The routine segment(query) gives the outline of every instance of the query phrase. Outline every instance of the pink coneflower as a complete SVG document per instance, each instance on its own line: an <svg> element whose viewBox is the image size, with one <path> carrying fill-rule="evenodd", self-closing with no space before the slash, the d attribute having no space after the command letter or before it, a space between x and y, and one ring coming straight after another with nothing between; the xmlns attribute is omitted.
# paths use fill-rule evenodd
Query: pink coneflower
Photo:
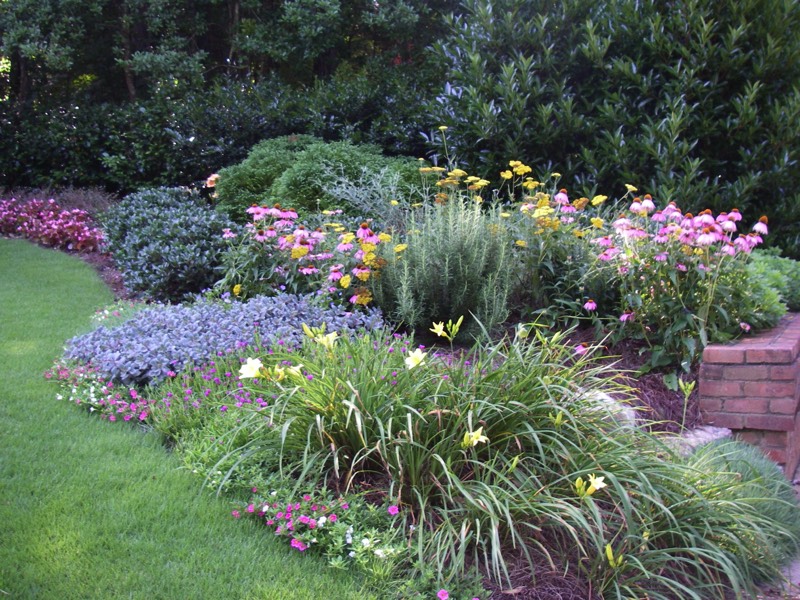
<svg viewBox="0 0 800 600"><path fill-rule="evenodd" d="M719 251L730 256L735 256L736 252L737 252L736 248L734 244L730 242L726 242Z"/></svg>
<svg viewBox="0 0 800 600"><path fill-rule="evenodd" d="M631 225L631 221L625 217L621 217L613 222L612 226L617 230L624 229L628 229Z"/></svg>
<svg viewBox="0 0 800 600"><path fill-rule="evenodd" d="M650 194L646 194L643 199L641 205L643 210L649 213L653 212L656 208L654 203Z"/></svg>
<svg viewBox="0 0 800 600"><path fill-rule="evenodd" d="M368 223L364 222L363 221L356 232L356 237L361 240L364 240L374 235L374 233L369 227Z"/></svg>
<svg viewBox="0 0 800 600"><path fill-rule="evenodd" d="M655 222L665 222L666 220L666 215L661 211L657 211L652 215L651 220Z"/></svg>
<svg viewBox="0 0 800 600"><path fill-rule="evenodd" d="M700 235L697 236L696 241L697 246L710 246L716 241L716 237L710 227L705 227Z"/></svg>
<svg viewBox="0 0 800 600"><path fill-rule="evenodd" d="M591 298L587 300L587 301L583 306L584 309L588 311L593 311L597 309L597 305L595 301Z"/></svg>
<svg viewBox="0 0 800 600"><path fill-rule="evenodd" d="M733 208L730 213L729 215L729 219L734 221L735 222L739 222L742 218L742 216L740 212L737 208Z"/></svg>
<svg viewBox="0 0 800 600"><path fill-rule="evenodd" d="M753 227L753 231L759 234L764 235L768 235L768 220L766 216L762 216L759 220Z"/></svg>
<svg viewBox="0 0 800 600"><path fill-rule="evenodd" d="M633 312L624 312L621 316L620 314L619 320L624 323L628 322L633 320L635 315Z"/></svg>
<svg viewBox="0 0 800 600"><path fill-rule="evenodd" d="M569 200L566 188L562 188L553 198L554 202L559 205L565 205L569 204Z"/></svg>
<svg viewBox="0 0 800 600"><path fill-rule="evenodd" d="M676 265L676 269L682 272L686 272L688 270L686 266L686 265L679 263L677 264Z"/></svg>
<svg viewBox="0 0 800 600"><path fill-rule="evenodd" d="M566 205L565 205L560 208L560 212L565 213L573 213L577 212L577 208L574 206L570 204Z"/></svg>
<svg viewBox="0 0 800 600"><path fill-rule="evenodd" d="M236 234L232 232L230 228L224 228L223 231L223 236L222 234L223 239L232 239L236 237Z"/></svg>
<svg viewBox="0 0 800 600"><path fill-rule="evenodd" d="M341 264L337 264L330 267L330 273L327 279L330 281L337 281L343 277L343 273L341 271L345 266Z"/></svg>
<svg viewBox="0 0 800 600"><path fill-rule="evenodd" d="M613 247L614 243L610 236L603 236L593 240L593 243L605 248L609 248Z"/></svg>
<svg viewBox="0 0 800 600"><path fill-rule="evenodd" d="M632 212L636 214L643 212L642 202L641 204L640 198L636 197L631 204L629 208L630 212Z"/></svg>
<svg viewBox="0 0 800 600"><path fill-rule="evenodd" d="M699 228L704 227L709 227L713 226L716 222L710 210L706 209L700 213L693 220L694 226Z"/></svg>
<svg viewBox="0 0 800 600"><path fill-rule="evenodd" d="M658 254L657 253L654 257L654 261L655 260L658 262L666 262L668 258L668 254L667 252L663 252Z"/></svg>
<svg viewBox="0 0 800 600"><path fill-rule="evenodd" d="M256 205L253 205L245 211L252 216L253 221L258 221L264 218L269 215L269 210L265 207L260 206Z"/></svg>
<svg viewBox="0 0 800 600"><path fill-rule="evenodd" d="M254 239L259 242L263 242L267 240L269 236L267 234L266 230L262 229L257 229L254 235Z"/></svg>
<svg viewBox="0 0 800 600"><path fill-rule="evenodd" d="M306 275L311 275L319 273L319 269L315 267L312 265L309 266L301 267L298 269L301 274Z"/></svg>
<svg viewBox="0 0 800 600"><path fill-rule="evenodd" d="M598 254L598 259L605 262L611 260L621 252L618 248L611 247L604 250L599 256Z"/></svg>
<svg viewBox="0 0 800 600"><path fill-rule="evenodd" d="M737 229L736 223L731 219L727 219L719 223L719 225L724 232L729 233L734 233Z"/></svg>

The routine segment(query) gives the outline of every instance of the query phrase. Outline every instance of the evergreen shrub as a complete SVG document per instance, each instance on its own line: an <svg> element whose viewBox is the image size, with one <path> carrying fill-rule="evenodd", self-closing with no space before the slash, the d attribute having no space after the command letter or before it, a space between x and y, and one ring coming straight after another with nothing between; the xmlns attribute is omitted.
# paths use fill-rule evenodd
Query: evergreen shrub
<svg viewBox="0 0 800 600"><path fill-rule="evenodd" d="M100 216L106 236L106 246L122 274L127 289L148 299L162 301L179 301L210 287L219 279L223 252L226 246L222 235L224 229L234 225L202 201L197 193L181 188L146 189L129 195Z"/></svg>
<svg viewBox="0 0 800 600"><path fill-rule="evenodd" d="M449 125L448 142L461 160L485 176L511 158L525 157L538 173L554 169L575 183L574 193L591 197L595 188L616 195L626 183L634 183L667 201L674 200L691 212L708 207L717 212L735 203L749 222L766 212L773 221L772 233L783 250L796 257L800 232L800 148L797 143L800 124L800 5L777 0L726 2L683 0L667 4L654 0L632 3L620 0L551 2L514 0L466 0L462 14L449 17L450 34L437 45L437 54L449 72L441 95L429 106L436 123Z"/></svg>

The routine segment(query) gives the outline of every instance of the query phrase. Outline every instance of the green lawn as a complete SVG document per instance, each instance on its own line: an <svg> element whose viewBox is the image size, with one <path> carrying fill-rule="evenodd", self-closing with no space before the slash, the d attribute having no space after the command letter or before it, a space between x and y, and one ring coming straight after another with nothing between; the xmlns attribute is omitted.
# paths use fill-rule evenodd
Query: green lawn
<svg viewBox="0 0 800 600"><path fill-rule="evenodd" d="M178 461L167 453L156 436L143 433L123 423L109 424L55 399L56 386L41 375L60 354L65 339L87 330L94 310L114 300L92 269L76 258L19 240L0 239L0 598L85 599L99 598L166 599L326 599L369 598L347 574L328 569L324 562L289 549L249 520L233 520L229 503L200 490L200 482L179 468Z"/></svg>

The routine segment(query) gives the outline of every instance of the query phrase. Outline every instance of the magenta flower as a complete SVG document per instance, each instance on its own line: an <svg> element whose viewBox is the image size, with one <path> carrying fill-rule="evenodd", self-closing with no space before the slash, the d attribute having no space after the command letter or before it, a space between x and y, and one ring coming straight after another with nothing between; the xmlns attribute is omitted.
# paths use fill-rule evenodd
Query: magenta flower
<svg viewBox="0 0 800 600"><path fill-rule="evenodd" d="M590 298L583 306L584 309L588 311L593 311L597 309L597 305L595 301L594 300Z"/></svg>
<svg viewBox="0 0 800 600"><path fill-rule="evenodd" d="M578 344L577 346L576 344L574 351L576 355L581 356L585 355L588 351L588 348L583 344Z"/></svg>
<svg viewBox="0 0 800 600"><path fill-rule="evenodd" d="M620 314L619 320L624 323L633 320L634 316L634 313L630 312L624 312L621 316Z"/></svg>
<svg viewBox="0 0 800 600"><path fill-rule="evenodd" d="M388 514L394 516L398 514L399 512L399 507L395 505L390 505L387 510Z"/></svg>
<svg viewBox="0 0 800 600"><path fill-rule="evenodd" d="M305 551L307 549L307 545L303 543L300 539L296 538L293 538L291 542L291 546L301 552Z"/></svg>
<svg viewBox="0 0 800 600"><path fill-rule="evenodd" d="M748 323L744 322L740 322L739 325L742 330L747 333L748 332L751 330L751 326Z"/></svg>
<svg viewBox="0 0 800 600"><path fill-rule="evenodd" d="M768 233L768 229L767 224L768 224L768 220L766 216L762 216L759 220L753 227L753 231L761 235L765 235Z"/></svg>
<svg viewBox="0 0 800 600"><path fill-rule="evenodd" d="M241 516L238 510L233 510L231 513L233 517L238 519Z"/></svg>
<svg viewBox="0 0 800 600"><path fill-rule="evenodd" d="M437 594L437 598L440 600L448 600L450 597L449 592L445 589L440 589Z"/></svg>

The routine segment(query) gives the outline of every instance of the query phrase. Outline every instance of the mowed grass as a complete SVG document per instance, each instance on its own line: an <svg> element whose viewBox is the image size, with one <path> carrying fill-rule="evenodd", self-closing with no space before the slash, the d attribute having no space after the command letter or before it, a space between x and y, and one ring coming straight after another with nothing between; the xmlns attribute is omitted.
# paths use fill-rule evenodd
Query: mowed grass
<svg viewBox="0 0 800 600"><path fill-rule="evenodd" d="M0 239L0 598L85 599L312 599L371 599L348 574L329 569L322 560L295 552L250 521L231 518L231 504L200 489L200 481L179 468L179 462L165 450L157 437L121 423L109 424L55 399L56 385L42 378L68 338L87 330L94 310L114 300L92 269L76 258L19 240Z"/></svg>

